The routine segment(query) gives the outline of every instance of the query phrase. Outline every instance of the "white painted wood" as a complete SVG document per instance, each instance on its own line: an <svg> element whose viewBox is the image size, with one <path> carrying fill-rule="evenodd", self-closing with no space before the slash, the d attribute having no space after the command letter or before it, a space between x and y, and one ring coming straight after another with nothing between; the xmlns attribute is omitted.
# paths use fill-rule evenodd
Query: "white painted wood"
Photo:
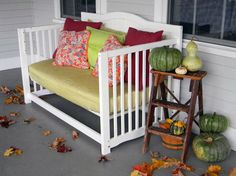
<svg viewBox="0 0 236 176"><path fill-rule="evenodd" d="M135 129L138 129L139 121L139 52L135 52Z"/></svg>
<svg viewBox="0 0 236 176"><path fill-rule="evenodd" d="M46 52L46 41L45 36L46 38L45 34L45 30L43 30L42 33L42 47L43 53L43 57L46 57L47 53Z"/></svg>
<svg viewBox="0 0 236 176"><path fill-rule="evenodd" d="M168 1L166 0L154 0L154 21L157 22L163 23L167 23L168 18L167 17L167 13L166 13L168 10Z"/></svg>
<svg viewBox="0 0 236 176"><path fill-rule="evenodd" d="M101 140L101 153L105 155L106 154L110 153L110 146L109 142L110 138L110 129L109 108L109 96L108 77L108 57L106 53L99 53L98 59L99 69L99 94L100 114L100 120Z"/></svg>
<svg viewBox="0 0 236 176"><path fill-rule="evenodd" d="M0 60L0 71L9 69L18 68L20 67L20 57L11 57L13 58L1 59Z"/></svg>
<svg viewBox="0 0 236 176"><path fill-rule="evenodd" d="M140 137L144 135L144 131L145 129L146 128L142 127L136 130L131 131L130 133L126 133L126 135L121 135L116 138L111 138L110 141L110 145L112 148L126 141L132 140Z"/></svg>
<svg viewBox="0 0 236 176"><path fill-rule="evenodd" d="M31 100L29 96L30 92L31 92L30 87L30 83L28 69L28 59L26 53L26 44L24 32L24 29L18 29L18 36L19 46L20 56L21 66L22 78L24 93L24 100L26 104L29 103L31 103Z"/></svg>
<svg viewBox="0 0 236 176"><path fill-rule="evenodd" d="M86 135L91 137L94 140L99 143L101 142L101 135L99 133L92 129L86 126L80 122L73 118L56 108L51 105L45 101L42 100L32 93L31 93L27 95L29 96L29 98L34 102L56 116L62 120L80 131Z"/></svg>
<svg viewBox="0 0 236 176"><path fill-rule="evenodd" d="M49 57L52 57L53 53L52 39L52 31L50 30L48 30L48 35L49 49Z"/></svg>
<svg viewBox="0 0 236 176"><path fill-rule="evenodd" d="M143 62L142 69L142 73L143 71L142 78L142 85L143 89L142 92L142 122L141 126L144 127L145 127L146 113L146 58L147 60L146 55L146 50L143 50L142 53L142 64Z"/></svg>
<svg viewBox="0 0 236 176"><path fill-rule="evenodd" d="M61 10L60 5L60 0L54 0L54 18L58 19L62 16L61 15L60 8Z"/></svg>
<svg viewBox="0 0 236 176"><path fill-rule="evenodd" d="M99 135L96 133L91 132L91 129L81 124L77 124L76 128L82 128L82 131L87 132L88 130L88 136L95 140L100 142L102 155L110 153L112 147L129 140L134 139L143 135L145 119L142 119L142 124L139 128L139 110L142 110L142 117L145 118L146 105L145 100L146 99L145 94L145 82L143 82L144 92L140 98L139 95L139 76L136 77L136 84L134 87L136 100L134 110L132 104L132 102L131 64L129 66L130 68L128 72L128 110L125 110L124 105L125 98L124 93L124 70L123 72L124 64L124 56L128 55L128 62L131 63L131 58L131 53L135 53L137 61L140 53L138 52L152 49L156 47L167 45L177 45L182 35L180 32L182 28L176 26L159 24L151 22L148 22L137 16L126 13L115 13L104 15L82 13L82 18L84 19L88 18L94 21L101 21L105 20L104 23L113 28L116 28L117 24L113 22L117 20L117 21L123 24L124 29L128 29L129 22L135 25L136 22L140 28L145 28L155 32L160 26L164 26L166 28L167 40L124 48L111 51L102 52L98 54L99 70L99 100L100 112L92 112L100 117L100 127L101 131ZM68 116L62 113L36 96L30 93L29 87L28 58L32 61L37 55L38 61L48 59L44 57L50 54L48 48L50 44L50 39L52 43L56 44L57 37L53 37L45 34L45 31L58 31L61 27L61 25L49 25L47 26L36 27L21 29L19 29L19 41L22 46L20 49L21 53L22 71L24 88L26 87L25 95L29 103L32 100L56 115L60 116L62 120L65 116L65 121L70 124L72 123L71 118L73 117L67 118ZM121 58L121 70L120 90L115 86L111 89L113 92L113 115L110 111L109 87L108 84L108 58L113 58L113 74L115 75L116 71L115 69L116 65L115 61L117 56ZM31 57L28 57L29 53L25 51L26 46L29 47L25 38L29 33L36 33L36 54ZM112 117L114 128L114 136L111 140L110 133L110 117ZM124 115L128 112L128 132L125 131L125 125ZM121 133L118 134L118 125L117 116L121 116ZM135 63L136 70L136 75L138 75L139 61ZM120 105L117 105L118 93L118 89L120 92ZM145 78L145 62L143 62L143 73L142 77ZM36 94L49 93L45 90L39 90ZM132 112L135 112L135 121L133 121ZM139 104L139 98L143 99L142 104ZM38 36L40 42L37 42L37 34L43 34ZM132 123L135 123L135 129L132 129ZM120 112L117 112L117 107L120 107ZM115 79L113 79L113 84L116 85ZM32 50L32 46L28 49ZM145 59L146 56L142 57Z"/></svg>
<svg viewBox="0 0 236 176"><path fill-rule="evenodd" d="M114 132L114 137L118 136L117 135L118 128L117 127L117 116L118 118L117 113L117 87L116 78L117 77L113 76L113 116ZM116 75L116 57L113 57L112 61L113 75Z"/></svg>
<svg viewBox="0 0 236 176"><path fill-rule="evenodd" d="M127 12L135 14L137 14L140 16L141 16L146 19L153 21L154 15L154 1L152 1L132 0L126 1L128 0L111 0L107 1L107 12L115 12L120 11Z"/></svg>
<svg viewBox="0 0 236 176"><path fill-rule="evenodd" d="M124 105L125 107L124 102L124 83L125 85L124 80L124 55L121 55L120 58L120 67L121 71L120 78L120 87L121 97L120 101L122 102L120 104L121 108L120 106L121 110L121 134L123 135L125 132L125 120L124 113L125 109ZM114 78L114 75L113 76Z"/></svg>
<svg viewBox="0 0 236 176"><path fill-rule="evenodd" d="M132 89L131 75L132 71L132 64L131 66L132 60L131 54L132 53L128 54L128 112L129 110L128 115L128 132L131 132L132 130L132 93L131 95Z"/></svg>

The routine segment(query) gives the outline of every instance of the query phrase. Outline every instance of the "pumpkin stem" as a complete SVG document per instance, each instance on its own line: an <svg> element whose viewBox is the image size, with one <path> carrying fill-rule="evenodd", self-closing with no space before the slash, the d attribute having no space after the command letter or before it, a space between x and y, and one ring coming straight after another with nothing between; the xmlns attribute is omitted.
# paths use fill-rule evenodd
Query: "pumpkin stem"
<svg viewBox="0 0 236 176"><path fill-rule="evenodd" d="M216 116L216 112L215 113L214 111L213 116Z"/></svg>
<svg viewBox="0 0 236 176"><path fill-rule="evenodd" d="M207 137L205 140L205 142L210 143L214 142L213 141L213 138L211 137Z"/></svg>

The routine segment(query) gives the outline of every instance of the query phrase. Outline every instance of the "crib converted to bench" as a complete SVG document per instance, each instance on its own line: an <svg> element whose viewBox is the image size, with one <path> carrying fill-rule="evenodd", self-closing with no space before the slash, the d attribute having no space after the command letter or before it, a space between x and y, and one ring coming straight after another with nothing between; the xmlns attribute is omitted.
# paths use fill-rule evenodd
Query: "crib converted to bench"
<svg viewBox="0 0 236 176"><path fill-rule="evenodd" d="M104 155L110 153L112 148L124 142L140 137L144 134L148 98L150 94L149 88L152 84L152 75L149 76L149 87L146 80L146 52L156 47L168 46L177 48L181 50L182 46L182 27L180 26L151 22L132 14L120 12L114 12L102 15L89 13L81 13L81 20L86 21L90 20L100 22L106 27L120 31L127 32L128 28L132 27L140 30L152 32L163 30L165 38L164 40L157 42L132 46L110 51L102 52L98 53L99 73L99 78L91 77L91 70L83 70L71 67L57 67L52 65L52 56L53 52L57 46L58 34L62 27L62 23L53 25L18 29L18 36L20 52L21 65L24 93L25 103L30 103L32 101L44 108L59 118L96 141L101 144L101 153ZM96 131L56 108L39 97L47 94L56 94L97 115L100 119L100 131ZM113 79L113 86L109 88L108 81L108 58L113 58L113 73L115 73L116 66L115 62L117 56L120 56L120 63L121 71L120 82L118 85L114 76ZM180 87L179 81L168 78L168 86L178 98L179 97ZM128 57L128 81L124 81L124 57ZM141 78L139 75L139 63L140 51L142 51L142 68L143 72ZM132 67L135 67L135 81L135 85L131 82ZM139 89L139 81L142 77L142 90ZM161 115L161 111L157 109L156 118ZM131 64L132 57L135 57L135 66Z"/></svg>

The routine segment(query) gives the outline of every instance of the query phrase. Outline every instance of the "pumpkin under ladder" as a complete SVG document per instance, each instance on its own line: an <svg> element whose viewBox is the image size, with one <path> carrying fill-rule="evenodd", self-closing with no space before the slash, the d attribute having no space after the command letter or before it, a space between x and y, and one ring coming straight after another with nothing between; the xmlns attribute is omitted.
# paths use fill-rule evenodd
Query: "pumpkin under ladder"
<svg viewBox="0 0 236 176"><path fill-rule="evenodd" d="M158 135L163 135L167 136L172 137L177 140L183 140L183 150L181 160L185 163L188 150L192 128L192 124L195 119L196 115L194 115L195 111L195 105L198 98L198 105L199 111L197 115L203 115L203 104L202 83L202 79L208 74L204 71L190 72L185 75L179 75L172 72L161 72L156 70L152 70L154 78L154 83L152 86L147 118L146 129L144 138L143 153L147 151L151 136L151 134ZM187 117L186 130L184 135L178 136L170 134L169 130L160 128L153 125L154 119L154 111L156 107L162 107L164 111L164 117L169 119L169 109L177 110L170 118L174 117L181 111L187 113ZM190 79L190 87L189 91L191 92L191 97L186 103L182 104L167 87L164 80L168 75L174 78L182 80L183 79ZM175 102L167 101L167 91L171 95ZM160 84L161 97L157 99L157 91Z"/></svg>
<svg viewBox="0 0 236 176"><path fill-rule="evenodd" d="M158 127L152 126L147 129L149 133L157 135L162 135L176 137L174 138L179 139L183 140L184 139L184 135L177 136L173 135L168 131L170 130L160 128Z"/></svg>

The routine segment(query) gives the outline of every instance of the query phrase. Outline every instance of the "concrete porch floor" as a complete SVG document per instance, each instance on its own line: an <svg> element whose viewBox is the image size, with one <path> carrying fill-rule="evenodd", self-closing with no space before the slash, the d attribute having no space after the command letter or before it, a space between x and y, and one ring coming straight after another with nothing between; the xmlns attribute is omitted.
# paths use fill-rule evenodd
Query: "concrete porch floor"
<svg viewBox="0 0 236 176"><path fill-rule="evenodd" d="M143 137L120 145L112 150L112 153L108 157L111 161L103 163L97 163L100 156L100 145L83 134L79 132L79 139L75 141L72 140L71 133L74 129L34 103L23 105L6 105L2 102L6 96L0 93L0 116L7 115L13 111L22 114L14 119L18 122L7 129L0 127L0 176L86 176L109 176L113 175L118 176L129 176L133 166L139 163L146 162L150 162L151 157L148 152L144 155L141 154L141 149ZM72 115L77 116L93 126L97 122L98 118L92 114L64 100L56 98L56 102L52 97L52 103L56 103L60 107ZM14 88L16 84L21 84L21 73L19 68L0 72L0 85L5 85L10 88ZM150 151L157 151L164 155L171 157L180 157L181 152L165 149L161 144L160 137L156 136L151 138ZM73 151L68 153L58 153L49 149L48 147L56 137L64 137L68 146L72 147ZM196 169L196 174L186 172L186 175L198 175L202 174L209 164L198 160L194 155L190 147L187 163ZM216 163L221 165L224 170L223 175L227 175L230 169L236 165L233 161L236 161L236 152L232 152L228 159L224 162ZM13 156L6 158L3 157L3 153L9 146L14 146L22 149L24 153L19 156ZM160 169L154 172L154 175L163 176L171 175L172 169ZM24 118L34 117L36 120L27 125L23 122ZM46 137L41 134L44 129L52 130L52 134Z"/></svg>

